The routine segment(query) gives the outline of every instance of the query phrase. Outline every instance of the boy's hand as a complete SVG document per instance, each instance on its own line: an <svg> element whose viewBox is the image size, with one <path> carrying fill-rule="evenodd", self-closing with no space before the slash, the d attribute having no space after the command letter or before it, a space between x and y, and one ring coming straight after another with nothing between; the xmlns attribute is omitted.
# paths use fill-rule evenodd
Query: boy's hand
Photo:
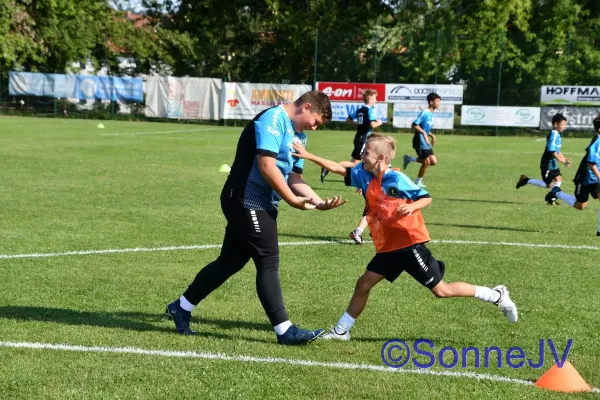
<svg viewBox="0 0 600 400"><path fill-rule="evenodd" d="M403 204L398 207L397 210L400 216L408 216L412 214L415 210L417 207L412 203L410 204Z"/></svg>
<svg viewBox="0 0 600 400"><path fill-rule="evenodd" d="M347 203L347 200L342 200L342 199L341 195L331 199L330 198L326 198L326 200L321 203L318 204L313 202L311 203L316 209L324 211L339 207Z"/></svg>
<svg viewBox="0 0 600 400"><path fill-rule="evenodd" d="M311 198L297 196L291 201L287 203L294 208L302 210L309 210L314 209L316 208L314 204L313 203L313 199Z"/></svg>
<svg viewBox="0 0 600 400"><path fill-rule="evenodd" d="M565 161L564 165L568 168L571 167L572 163L572 158L566 158Z"/></svg>
<svg viewBox="0 0 600 400"><path fill-rule="evenodd" d="M293 143L293 147L295 151L296 152L292 152L292 156L299 158L305 158L310 155L301 144L295 141Z"/></svg>

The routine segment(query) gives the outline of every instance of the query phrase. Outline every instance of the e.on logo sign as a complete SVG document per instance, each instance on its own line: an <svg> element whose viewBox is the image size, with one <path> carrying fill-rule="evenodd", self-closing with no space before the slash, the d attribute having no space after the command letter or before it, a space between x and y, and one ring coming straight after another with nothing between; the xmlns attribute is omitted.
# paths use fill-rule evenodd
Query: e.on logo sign
<svg viewBox="0 0 600 400"><path fill-rule="evenodd" d="M317 82L317 90L323 91L333 101L362 101L363 92L369 89L376 90L378 93L378 101L384 101L385 93L385 84L367 83L357 83L335 82Z"/></svg>

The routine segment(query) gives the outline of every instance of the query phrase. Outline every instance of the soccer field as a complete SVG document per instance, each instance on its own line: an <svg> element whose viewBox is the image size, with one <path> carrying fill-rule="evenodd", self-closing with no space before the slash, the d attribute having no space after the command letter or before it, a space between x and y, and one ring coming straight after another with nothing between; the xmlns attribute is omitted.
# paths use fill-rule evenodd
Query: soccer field
<svg viewBox="0 0 600 400"><path fill-rule="evenodd" d="M487 399L491 398L562 399L600 399L600 393L562 394L536 388L531 384L556 363L547 345L543 367L510 368L505 352L518 345L536 363L540 357L540 339L552 339L559 356L572 338L568 359L591 387L600 387L600 264L600 237L596 237L598 200L582 212L564 205L551 207L544 203L545 190L529 186L514 190L521 172L539 180L539 160L545 143L538 138L439 136L435 150L440 165L430 168L425 180L434 202L422 212L433 240L429 246L436 258L446 261L445 281L462 280L484 286L506 285L521 314L518 324L510 324L495 306L472 299L438 299L406 274L392 284L384 281L373 289L366 309L353 328L351 342L316 341L303 347L280 347L256 296L252 262L201 303L194 313L193 326L200 333L194 337L180 337L162 313L166 304L180 295L201 268L218 256L225 225L218 198L227 175L217 171L221 163L231 165L241 128L157 123L103 121L105 129L95 128L99 121L0 117L0 398L88 399L229 399L316 398L339 399ZM322 197L342 194L350 203L329 212L294 210L282 202L278 219L281 248L280 278L291 321L310 329L333 326L346 308L356 281L375 252L372 244L357 246L346 242L363 211L364 201L336 175L319 182L319 168L307 162L304 177ZM411 362L401 369L387 368L380 357L383 343L396 338L411 344L423 337L435 343L434 354L444 347L498 347L504 353L500 368L494 355L488 368L476 368L473 356L449 370L437 363L431 368L419 371ZM308 133L308 151L335 160L350 159L353 132L317 131ZM563 191L573 193L572 177L590 139L563 139L563 151L576 165L563 171ZM398 144L395 166L401 166L402 153L412 154L412 135L395 134ZM405 172L413 179L419 166L412 163ZM445 362L452 363L452 353L446 353Z"/></svg>

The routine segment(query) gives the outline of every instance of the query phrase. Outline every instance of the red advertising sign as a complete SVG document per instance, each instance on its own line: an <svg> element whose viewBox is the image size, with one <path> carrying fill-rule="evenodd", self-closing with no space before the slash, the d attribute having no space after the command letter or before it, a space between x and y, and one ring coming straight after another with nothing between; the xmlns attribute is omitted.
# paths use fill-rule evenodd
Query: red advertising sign
<svg viewBox="0 0 600 400"><path fill-rule="evenodd" d="M386 86L385 84L371 83L357 83L335 82L317 82L317 89L328 95L332 101L363 101L362 95L365 90L370 89L376 90L378 93L378 101L382 102L385 101Z"/></svg>

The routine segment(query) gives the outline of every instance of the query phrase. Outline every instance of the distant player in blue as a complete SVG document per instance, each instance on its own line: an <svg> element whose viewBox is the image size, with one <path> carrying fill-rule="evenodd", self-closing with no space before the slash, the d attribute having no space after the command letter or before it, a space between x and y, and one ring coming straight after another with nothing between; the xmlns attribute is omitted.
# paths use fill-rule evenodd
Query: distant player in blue
<svg viewBox="0 0 600 400"><path fill-rule="evenodd" d="M314 130L331 118L331 105L327 95L318 91L311 91L304 94L293 103L272 107L258 114L245 128L240 137L231 171L221 193L221 207L227 221L223 243L219 257L201 270L181 297L167 306L166 313L174 322L178 332L185 335L196 334L190 327L191 312L201 301L233 275L241 270L252 257L256 268L256 290L261 303L276 333L278 343L284 345L296 345L310 342L323 333L322 329L313 331L301 329L290 322L284 303L278 272L279 264L278 232L277 227L278 203L282 199L294 208L302 210L329 210L346 203L339 197L323 200L302 180L303 162L292 157L294 143L306 144L306 135L301 131Z"/></svg>
<svg viewBox="0 0 600 400"><path fill-rule="evenodd" d="M441 97L435 93L431 93L427 95L428 108L422 111L417 118L412 124L412 127L415 131L413 138L413 147L417 153L417 157L412 157L406 154L403 156L403 170L405 170L410 162L418 162L422 164L415 182L419 187L426 187L422 182L424 176L429 166L437 165L436 157L432 149L436 142L436 137L431 131L433 124L433 113L440 105Z"/></svg>
<svg viewBox="0 0 600 400"><path fill-rule="evenodd" d="M367 139L373 130L383 124L378 114L376 107L378 91L372 89L368 89L363 92L363 100L365 105L351 112L347 118L346 122L357 127L357 131L354 138L354 147L352 152L350 161L341 161L339 164L346 168L351 168L360 163ZM358 225L350 234L350 238L357 244L363 244L362 234L364 230L368 225L366 217L366 208ZM321 174L321 182L324 182L325 176L330 172L326 169L322 167Z"/></svg>
<svg viewBox="0 0 600 400"><path fill-rule="evenodd" d="M554 186L551 191L547 194L545 200L550 201L556 198L561 199L571 206L579 210L584 210L587 206L590 194L595 199L600 199L600 114L593 120L594 129L596 133L590 144L586 149L586 153L582 160L573 180L575 184L575 195L573 196L562 192L560 186ZM600 237L600 210L598 216L598 226L596 235Z"/></svg>
<svg viewBox="0 0 600 400"><path fill-rule="evenodd" d="M566 167L570 167L572 160L566 157L561 153L562 143L561 133L566 129L567 119L562 113L556 113L552 119L552 131L547 135L545 148L541 158L540 165L542 180L531 179L525 175L521 175L516 185L516 189L529 184L543 188L560 187L562 183L562 177L560 169L558 167L558 162L563 163ZM556 205L555 198L548 201L549 205Z"/></svg>

